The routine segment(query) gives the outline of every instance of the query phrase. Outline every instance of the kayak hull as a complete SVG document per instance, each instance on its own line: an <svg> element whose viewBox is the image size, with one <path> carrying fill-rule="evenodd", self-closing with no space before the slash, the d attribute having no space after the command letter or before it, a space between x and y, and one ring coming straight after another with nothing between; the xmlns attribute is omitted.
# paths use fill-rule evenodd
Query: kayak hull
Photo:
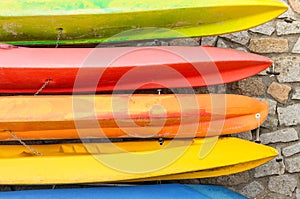
<svg viewBox="0 0 300 199"><path fill-rule="evenodd" d="M153 1L133 1L130 3L124 0L112 0L104 1L86 0L80 3L69 0L64 4L57 0L52 0L47 2L47 6L40 4L38 0L33 1L25 0L20 1L14 0L7 3L0 3L0 7L4 9L0 16L0 25L1 42L5 42L20 45L40 45L71 44L96 43L107 41L119 41L170 38L190 37L216 35L248 29L266 22L275 18L287 10L287 7L281 2L274 0L258 1L260 0L248 0L241 2L237 2L233 0L224 2L219 0L206 2L193 0L185 1L173 1L169 0L162 2L157 0ZM148 29L142 29L148 27L156 27ZM134 30L129 32L124 31Z"/></svg>
<svg viewBox="0 0 300 199"><path fill-rule="evenodd" d="M243 169L235 170L234 165L244 164L244 169L249 169L245 164L260 160L265 163L277 155L277 151L270 147L235 138L209 138L205 139L198 139L177 143L176 141L166 142L161 146L155 141L146 141L135 146L136 142L121 142L116 145L110 144L112 150L102 153L97 149L106 147L98 147L101 143L71 144L65 144L53 146L49 145L31 145L31 150L25 148L19 145L1 145L0 163L2 168L0 172L1 176L0 184L57 184L90 183L102 183L126 181L135 181L139 179L150 181L161 176L166 176L196 172L208 173L202 176L209 176L210 171L220 170L219 175L227 175L244 170ZM32 153L33 149L41 153L42 156L37 156ZM115 154L116 150L121 150L123 151ZM181 179L178 175L175 179Z"/></svg>
<svg viewBox="0 0 300 199"><path fill-rule="evenodd" d="M0 139L5 140L16 139L12 135L12 133L16 135L21 139L67 139L90 138L119 138L134 137L138 138L159 137L165 138L186 137L201 137L244 132L258 127L266 120L268 113L268 104L247 96L226 94L203 94L191 95L187 94L175 95L158 95L137 94L133 95L85 95L63 96L12 96L0 98L0 109L2 110L0 114Z"/></svg>
<svg viewBox="0 0 300 199"><path fill-rule="evenodd" d="M180 47L135 47L113 48L63 48L59 49L43 48L20 48L4 49L0 50L0 93L10 93L35 94L45 83L45 86L40 90L39 94L59 94L82 93L91 93L107 91L148 89L166 88L197 87L223 84L240 80L255 75L270 66L272 62L269 58L253 54L231 49L225 49L210 47Z"/></svg>

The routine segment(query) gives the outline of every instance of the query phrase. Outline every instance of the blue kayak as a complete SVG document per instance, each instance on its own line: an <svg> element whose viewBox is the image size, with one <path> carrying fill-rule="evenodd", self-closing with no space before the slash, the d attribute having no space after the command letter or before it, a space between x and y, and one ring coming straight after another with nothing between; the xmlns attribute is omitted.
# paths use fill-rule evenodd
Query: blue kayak
<svg viewBox="0 0 300 199"><path fill-rule="evenodd" d="M44 190L34 190L18 191L0 192L0 198L19 199L61 199L77 199L81 198L94 199L98 198L105 199L113 199L117 198L128 199L141 199L139 198L148 199L180 199L184 198L193 199L211 199L215 198L230 199L245 199L247 198L224 187L208 185L194 185L172 184L159 184L155 185L149 185L127 186L107 186L103 187L81 188L48 189Z"/></svg>

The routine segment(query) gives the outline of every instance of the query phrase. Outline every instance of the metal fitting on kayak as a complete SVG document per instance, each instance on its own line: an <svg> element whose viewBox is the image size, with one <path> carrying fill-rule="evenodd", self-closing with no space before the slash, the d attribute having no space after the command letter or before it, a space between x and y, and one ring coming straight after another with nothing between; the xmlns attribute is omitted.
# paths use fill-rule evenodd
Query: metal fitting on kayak
<svg viewBox="0 0 300 199"><path fill-rule="evenodd" d="M270 71L265 72L272 77L272 76L276 76L280 75L280 72L276 72L275 69L274 65L273 64L270 68Z"/></svg>
<svg viewBox="0 0 300 199"><path fill-rule="evenodd" d="M261 116L258 112L255 116L258 121L258 128L256 130L256 138L255 142L257 143L261 143L260 136L260 120Z"/></svg>
<svg viewBox="0 0 300 199"><path fill-rule="evenodd" d="M164 141L164 138L160 137L162 138L158 138L160 139L158 140L160 145L163 145Z"/></svg>

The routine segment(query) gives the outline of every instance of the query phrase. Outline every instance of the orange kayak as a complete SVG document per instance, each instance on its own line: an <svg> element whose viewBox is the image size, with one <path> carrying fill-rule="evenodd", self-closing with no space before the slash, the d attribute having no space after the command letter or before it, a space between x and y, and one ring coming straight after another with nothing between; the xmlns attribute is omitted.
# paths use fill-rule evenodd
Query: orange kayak
<svg viewBox="0 0 300 199"><path fill-rule="evenodd" d="M214 136L224 134L237 133L254 129L261 125L266 118L268 113L268 107L267 102L261 102L256 99L245 96L226 94L202 94L190 95L182 94L156 95L134 94L132 95L104 95L42 96L8 96L0 98L0 107L1 111L0 116L0 139L5 140L14 139L10 131L17 135L20 139L66 139L89 138L112 138L135 137L141 138L150 137L162 137L166 138L183 137L195 137Z"/></svg>

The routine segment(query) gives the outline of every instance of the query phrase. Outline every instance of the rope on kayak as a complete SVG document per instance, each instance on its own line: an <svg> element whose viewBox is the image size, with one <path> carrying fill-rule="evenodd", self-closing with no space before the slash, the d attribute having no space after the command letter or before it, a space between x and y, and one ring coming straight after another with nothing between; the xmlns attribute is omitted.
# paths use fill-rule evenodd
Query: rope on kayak
<svg viewBox="0 0 300 199"><path fill-rule="evenodd" d="M55 48L57 48L59 46L59 42L62 34L63 28L57 28L58 34L57 33L57 38Z"/></svg>
<svg viewBox="0 0 300 199"><path fill-rule="evenodd" d="M34 95L35 96L39 94L51 81L51 79L47 79L44 84L39 88L41 89L38 89Z"/></svg>
<svg viewBox="0 0 300 199"><path fill-rule="evenodd" d="M261 116L258 112L255 116L257 120L258 126L258 128L256 130L256 138L255 142L257 143L261 143L260 136L260 124L261 126L260 121Z"/></svg>
<svg viewBox="0 0 300 199"><path fill-rule="evenodd" d="M8 133L15 139L19 142L27 149L33 153L33 154L37 156L41 156L43 155L28 145L20 139L17 135L12 132L14 131L8 130Z"/></svg>

